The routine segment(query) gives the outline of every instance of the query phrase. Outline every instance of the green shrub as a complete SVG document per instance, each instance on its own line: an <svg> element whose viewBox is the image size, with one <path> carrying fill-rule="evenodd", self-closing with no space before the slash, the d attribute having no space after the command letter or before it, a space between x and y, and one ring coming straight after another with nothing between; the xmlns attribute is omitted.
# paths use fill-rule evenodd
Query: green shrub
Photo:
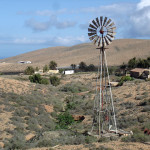
<svg viewBox="0 0 150 150"><path fill-rule="evenodd" d="M40 74L35 74L31 76L29 76L29 78L30 82L42 84L46 84L44 85L49 84L49 80L45 78L42 78Z"/></svg>
<svg viewBox="0 0 150 150"><path fill-rule="evenodd" d="M134 79L132 77L128 76L124 76L120 78L122 79L119 80L119 82L118 86L122 86L124 82L128 81L132 81Z"/></svg>
<svg viewBox="0 0 150 150"><path fill-rule="evenodd" d="M29 76L29 78L30 82L37 83L41 83L42 78L40 74L34 74L33 76Z"/></svg>
<svg viewBox="0 0 150 150"><path fill-rule="evenodd" d="M47 72L49 70L48 65L45 65L43 68L43 72Z"/></svg>
<svg viewBox="0 0 150 150"><path fill-rule="evenodd" d="M75 93L87 91L87 88L83 85L80 83L75 83L77 84L74 83L70 83L72 84L67 84L61 88L61 91L66 92L70 92Z"/></svg>
<svg viewBox="0 0 150 150"><path fill-rule="evenodd" d="M26 75L30 75L34 74L34 68L32 66L28 66L25 70L26 71L24 71Z"/></svg>
<svg viewBox="0 0 150 150"><path fill-rule="evenodd" d="M59 124L58 128L65 129L67 129L69 125L73 124L74 123L74 119L73 119L72 115L71 115L67 112L63 112L65 113L61 113L57 116L58 126Z"/></svg>
<svg viewBox="0 0 150 150"><path fill-rule="evenodd" d="M56 86L60 84L60 78L59 78L56 76L51 76L50 79L50 83L54 86Z"/></svg>
<svg viewBox="0 0 150 150"><path fill-rule="evenodd" d="M42 77L41 84L45 84L45 85L49 84L49 80L45 78L43 78Z"/></svg>

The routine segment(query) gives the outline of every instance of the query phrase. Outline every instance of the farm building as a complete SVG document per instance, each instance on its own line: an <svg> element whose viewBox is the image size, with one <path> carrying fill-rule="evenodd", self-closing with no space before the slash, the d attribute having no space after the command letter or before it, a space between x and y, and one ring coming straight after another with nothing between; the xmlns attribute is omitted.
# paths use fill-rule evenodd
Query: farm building
<svg viewBox="0 0 150 150"><path fill-rule="evenodd" d="M135 69L130 70L130 76L136 78L150 78L150 69L137 68L133 68Z"/></svg>
<svg viewBox="0 0 150 150"><path fill-rule="evenodd" d="M46 73L51 74L55 74L59 73L59 70L50 70Z"/></svg>
<svg viewBox="0 0 150 150"><path fill-rule="evenodd" d="M43 74L43 70L40 70L38 71L33 72L36 74Z"/></svg>
<svg viewBox="0 0 150 150"><path fill-rule="evenodd" d="M26 64L31 64L31 61L20 61L17 63Z"/></svg>
<svg viewBox="0 0 150 150"><path fill-rule="evenodd" d="M66 70L63 72L65 75L74 74L74 70Z"/></svg>

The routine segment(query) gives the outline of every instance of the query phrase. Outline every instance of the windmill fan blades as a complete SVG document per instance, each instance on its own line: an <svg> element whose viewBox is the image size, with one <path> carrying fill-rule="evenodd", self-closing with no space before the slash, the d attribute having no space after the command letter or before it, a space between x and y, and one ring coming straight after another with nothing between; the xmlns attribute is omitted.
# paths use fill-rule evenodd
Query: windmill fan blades
<svg viewBox="0 0 150 150"><path fill-rule="evenodd" d="M96 19L98 26L100 26L100 23L98 17Z"/></svg>
<svg viewBox="0 0 150 150"><path fill-rule="evenodd" d="M95 45L99 37L97 35L93 41Z"/></svg>
<svg viewBox="0 0 150 150"><path fill-rule="evenodd" d="M91 41L92 41L97 35L95 35L89 38Z"/></svg>
<svg viewBox="0 0 150 150"><path fill-rule="evenodd" d="M108 29L115 30L116 28L116 27L112 27Z"/></svg>
<svg viewBox="0 0 150 150"><path fill-rule="evenodd" d="M100 36L98 40L97 46L100 46L101 38Z"/></svg>
<svg viewBox="0 0 150 150"><path fill-rule="evenodd" d="M107 20L107 17L105 17L103 24L104 27Z"/></svg>
<svg viewBox="0 0 150 150"><path fill-rule="evenodd" d="M97 34L96 33L88 33L88 36L92 36Z"/></svg>
<svg viewBox="0 0 150 150"><path fill-rule="evenodd" d="M106 44L108 45L112 42L108 41L110 40L106 38L108 37L104 37Z"/></svg>
<svg viewBox="0 0 150 150"><path fill-rule="evenodd" d="M114 25L115 25L113 21L108 27L110 27Z"/></svg>
<svg viewBox="0 0 150 150"><path fill-rule="evenodd" d="M96 23L94 19L92 22L98 29L98 25Z"/></svg>
<svg viewBox="0 0 150 150"><path fill-rule="evenodd" d="M103 18L101 15L100 20L101 25L102 27Z"/></svg>
<svg viewBox="0 0 150 150"><path fill-rule="evenodd" d="M107 32L110 33L115 33L114 30L110 29L108 29Z"/></svg>
<svg viewBox="0 0 150 150"><path fill-rule="evenodd" d="M107 17L99 16L101 17L98 17L92 20L90 24L89 23L88 33L89 39L95 44L99 47L101 48L106 46L110 44L111 44L112 40L114 40L114 36L116 35L115 29L116 29L115 25L113 21Z"/></svg>
<svg viewBox="0 0 150 150"><path fill-rule="evenodd" d="M88 26L95 29L98 29L96 27L91 24Z"/></svg>
<svg viewBox="0 0 150 150"><path fill-rule="evenodd" d="M105 28L111 21L111 19L109 19L105 25Z"/></svg>
<svg viewBox="0 0 150 150"><path fill-rule="evenodd" d="M96 30L89 28L88 29L89 32L93 32L96 33Z"/></svg>
<svg viewBox="0 0 150 150"><path fill-rule="evenodd" d="M107 36L108 36L112 39L110 40L114 40L114 36L110 34L107 34Z"/></svg>
<svg viewBox="0 0 150 150"><path fill-rule="evenodd" d="M107 34L106 37L111 43L112 41L111 37L107 37L109 36Z"/></svg>

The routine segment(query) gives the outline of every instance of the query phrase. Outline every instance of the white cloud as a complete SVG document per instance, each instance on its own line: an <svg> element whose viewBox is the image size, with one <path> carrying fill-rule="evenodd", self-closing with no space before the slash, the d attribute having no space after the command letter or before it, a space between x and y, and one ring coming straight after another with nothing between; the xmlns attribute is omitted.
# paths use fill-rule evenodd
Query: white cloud
<svg viewBox="0 0 150 150"><path fill-rule="evenodd" d="M144 8L145 7L150 6L150 0L141 0L139 4L138 2L137 9L139 10Z"/></svg>
<svg viewBox="0 0 150 150"><path fill-rule="evenodd" d="M47 16L58 15L63 14L67 12L67 9L65 8L61 9L60 9L53 11L54 10L50 10L46 9L48 10L44 10L30 11L27 12L23 11L18 11L17 14L20 15L28 15L32 16L30 15L37 16Z"/></svg>
<svg viewBox="0 0 150 150"><path fill-rule="evenodd" d="M25 22L25 25L30 28L34 30L35 31L43 31L47 30L52 27L54 27L58 29L63 29L73 27L76 25L76 22L70 21L58 21L57 17L55 16L51 16L51 17L48 21L44 22L40 22L34 19L30 19Z"/></svg>
<svg viewBox="0 0 150 150"><path fill-rule="evenodd" d="M2 38L0 38L0 44L9 44L22 45L20 44L25 45L36 45L40 44L54 46L70 46L76 44L83 43L88 41L87 37L82 36L72 37L73 36L62 37L56 36L58 37L37 38L30 38L24 37L20 38L8 37L8 40L6 37L5 40Z"/></svg>
<svg viewBox="0 0 150 150"><path fill-rule="evenodd" d="M34 13L39 16L48 16L61 14L65 13L67 10L65 7L64 9L60 9L55 11L49 10L44 10L41 11L39 10Z"/></svg>
<svg viewBox="0 0 150 150"><path fill-rule="evenodd" d="M137 4L137 8L130 17L129 24L130 22L130 26L129 35L134 37L135 38L146 38L150 37L150 25L149 27L150 21L150 1L146 0L142 0Z"/></svg>

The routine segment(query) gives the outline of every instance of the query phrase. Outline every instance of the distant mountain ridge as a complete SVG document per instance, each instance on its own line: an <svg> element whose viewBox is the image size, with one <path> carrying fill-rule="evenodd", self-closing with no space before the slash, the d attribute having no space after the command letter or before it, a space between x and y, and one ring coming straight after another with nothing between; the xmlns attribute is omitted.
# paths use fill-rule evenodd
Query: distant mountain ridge
<svg viewBox="0 0 150 150"><path fill-rule="evenodd" d="M48 63L52 60L56 61L58 65L58 67L69 66L72 64L76 64L77 65L82 61L83 61L88 64L91 64L98 65L99 51L93 43L84 43L82 44L81 44L69 47L60 46L58 47L51 47L38 50L37 50L23 54L8 58L0 60L0 62L13 63L17 64L18 61L31 61L33 66L41 66L41 67ZM147 58L150 54L150 40L136 39L117 39L119 40L115 40L107 47L110 49L106 49L106 50L108 65L119 65L123 63L123 62L127 63L129 59L130 59L134 57L141 58ZM25 65L21 65L22 69L23 69ZM13 68L13 67L14 66L10 67Z"/></svg>

